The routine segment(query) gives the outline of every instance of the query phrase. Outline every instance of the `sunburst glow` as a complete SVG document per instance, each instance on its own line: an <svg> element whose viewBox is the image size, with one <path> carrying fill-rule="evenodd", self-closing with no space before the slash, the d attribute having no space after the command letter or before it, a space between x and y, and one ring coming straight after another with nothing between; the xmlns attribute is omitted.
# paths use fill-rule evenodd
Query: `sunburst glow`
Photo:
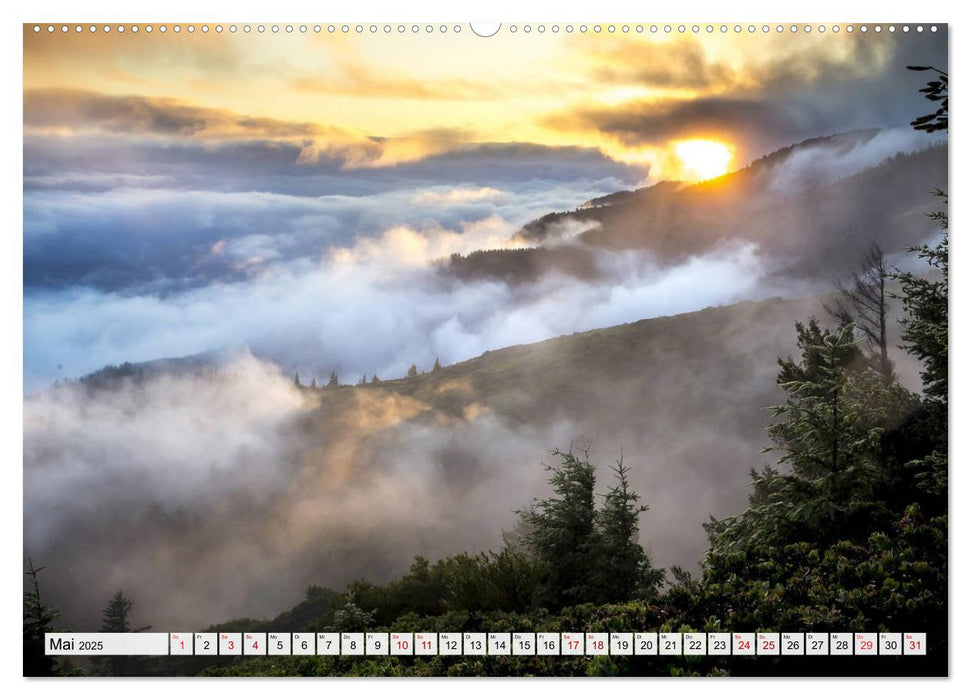
<svg viewBox="0 0 971 700"><path fill-rule="evenodd" d="M734 155L734 149L729 145L719 141L704 139L695 139L678 142L675 147L675 152L681 163L682 175L683 179L698 180L705 180L721 176L728 172Z"/></svg>

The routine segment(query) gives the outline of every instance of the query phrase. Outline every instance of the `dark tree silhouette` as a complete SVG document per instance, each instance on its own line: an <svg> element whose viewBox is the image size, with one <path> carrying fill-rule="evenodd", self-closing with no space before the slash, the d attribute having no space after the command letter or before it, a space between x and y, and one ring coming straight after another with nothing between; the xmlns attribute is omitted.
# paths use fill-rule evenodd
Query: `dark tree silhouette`
<svg viewBox="0 0 971 700"><path fill-rule="evenodd" d="M591 576L598 548L594 497L596 467L589 461L589 449L583 448L577 452L554 450L551 455L560 460L559 466L546 465L553 496L535 502L532 508L519 512L524 533L523 542L545 566L547 571L547 589L545 597L554 608L595 600L595 584Z"/></svg>
<svg viewBox="0 0 971 700"><path fill-rule="evenodd" d="M45 634L53 631L53 621L60 615L59 610L44 603L41 598L38 574L46 567L35 567L28 557L28 566L25 573L29 580L24 592L23 607L23 635L24 639L23 656L23 672L25 676L46 676L54 674L54 657L45 655Z"/></svg>
<svg viewBox="0 0 971 700"><path fill-rule="evenodd" d="M839 281L837 285L842 297L830 304L824 304L827 311L842 325L852 322L863 337L864 345L872 358L876 368L885 379L890 380L893 375L893 367L888 355L887 320L890 295L887 289L887 282L892 276L883 251L877 243L871 242L864 251L858 266L851 274L851 280L847 285Z"/></svg>
<svg viewBox="0 0 971 700"><path fill-rule="evenodd" d="M126 597L120 588L114 595L102 612L102 621L101 632L114 633L140 632L148 630L150 625L132 629L129 620L129 616L134 606L134 601ZM136 657L98 657L93 664L93 669L101 675L116 676L123 676L136 675L140 673L140 664Z"/></svg>
<svg viewBox="0 0 971 700"><path fill-rule="evenodd" d="M948 130L948 73L932 66L906 66L911 71L931 71L937 74L937 79L929 81L926 86L919 91L929 100L940 104L938 109L929 114L917 117L910 123L915 129L931 133Z"/></svg>
<svg viewBox="0 0 971 700"><path fill-rule="evenodd" d="M332 371L330 375L329 380L327 386L329 388L335 388L339 387L339 380L337 371Z"/></svg>
<svg viewBox="0 0 971 700"><path fill-rule="evenodd" d="M134 602L130 599L125 597L122 590L118 590L103 610L102 625L100 629L101 632L121 633L132 631L129 625L128 616L134 606Z"/></svg>
<svg viewBox="0 0 971 700"><path fill-rule="evenodd" d="M650 557L638 540L640 515L650 509L647 505L639 504L640 496L631 489L628 477L630 472L621 455L612 469L617 483L605 494L603 508L597 512L597 523L600 533L599 572L600 586L604 600L612 602L628 601L639 598L653 598L664 579L664 570L653 567Z"/></svg>

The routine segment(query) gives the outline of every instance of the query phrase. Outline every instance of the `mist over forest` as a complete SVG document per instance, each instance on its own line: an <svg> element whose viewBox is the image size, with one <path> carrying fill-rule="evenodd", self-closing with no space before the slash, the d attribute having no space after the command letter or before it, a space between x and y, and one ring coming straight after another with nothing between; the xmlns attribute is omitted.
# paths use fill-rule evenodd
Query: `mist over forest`
<svg viewBox="0 0 971 700"><path fill-rule="evenodd" d="M137 600L139 613L157 629L189 628L239 616L270 616L298 600L309 583L339 588L356 579L384 581L406 569L413 556L437 557L501 547L501 532L516 527L515 512L548 492L543 464L550 449L590 439L596 459L606 465L623 453L635 488L651 509L641 518L641 539L659 566L695 569L707 542L700 523L744 508L750 468L768 464L765 407L779 402L775 360L795 352L793 320L827 315L817 294L829 294L848 271L856 241L843 256L819 258L820 237L786 230L807 222L776 215L771 230L710 234L699 224L679 238L684 250L666 252L650 238L654 210L669 216L672 204L651 200L651 189L546 221L540 240L506 249L481 269L476 254L523 239L522 225L501 208L519 197L487 188L410 195L414 206L489 202L501 212L456 228L398 226L330 248L319 264L262 251L280 263L268 273L146 296L90 287L38 293L24 308L33 332L27 343L106 363L207 350L178 361L126 365L31 392L25 400L25 552L59 571L46 584L67 625L93 630L107 594L121 588ZM935 226L921 218L932 200L914 185L945 175L944 151L893 133L867 132L792 148L726 178L727 207L742 216L784 198L789 212L806 206L821 193L850 220L894 212L895 226L875 232L894 265L913 268L902 233L932 240ZM120 328L137 323L146 332L113 336L110 351L76 325L97 326L102 315ZM895 370L911 389L920 384L914 359L894 349ZM547 260L548 253L564 249L589 259L588 274ZM701 185L661 193L695 202L714 196ZM539 254L523 274L524 248ZM893 170L893 187L870 188ZM837 244L848 230L822 230ZM333 371L341 387L323 389ZM607 240L624 230L628 243Z"/></svg>

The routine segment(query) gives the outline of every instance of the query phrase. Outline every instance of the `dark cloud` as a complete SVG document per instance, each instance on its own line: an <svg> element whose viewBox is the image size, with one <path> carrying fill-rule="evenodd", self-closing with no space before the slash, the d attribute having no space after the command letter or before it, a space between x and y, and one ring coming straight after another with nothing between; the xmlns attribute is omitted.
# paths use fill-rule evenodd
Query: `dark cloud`
<svg viewBox="0 0 971 700"><path fill-rule="evenodd" d="M119 133L193 137L213 137L288 138L343 133L336 129L323 128L314 124L245 116L226 110L193 106L170 98L153 98L137 95L108 95L90 91L63 88L24 90L24 130L51 128L96 129Z"/></svg>
<svg viewBox="0 0 971 700"><path fill-rule="evenodd" d="M462 143L468 134L451 130L430 130L407 137L415 143L435 144L435 151L420 158L374 167L347 168L348 159L360 158L362 150L369 150L367 156L375 160L394 139L372 138L364 145L325 144L317 147L312 139L273 140L252 138L248 139L202 140L144 138L134 134L87 134L83 136L56 134L26 134L24 140L25 193L46 188L73 191L100 191L112 188L110 176L144 178L155 178L158 185L221 191L259 191L298 195L371 194L397 188L475 182L485 186L497 183L518 183L542 179L553 181L613 179L633 184L643 180L649 171L644 165L619 164L592 147L550 146L526 143Z"/></svg>
<svg viewBox="0 0 971 700"><path fill-rule="evenodd" d="M736 73L710 60L689 40L662 51L656 44L623 42L627 62L606 61L595 68L605 79L631 85L712 88L693 98L634 99L614 105L581 104L540 117L539 124L565 133L598 134L627 147L661 146L671 139L712 136L737 144L742 163L767 152L813 136L867 127L902 127L925 108L923 97L917 92L923 78L905 69L908 64L947 66L947 31L932 34L840 36L840 51L825 51L827 37L797 35L769 45L764 60L752 60ZM768 41L774 38L757 36L752 41ZM912 84L913 90L901 89L901 84ZM670 60L660 60L670 50Z"/></svg>
<svg viewBox="0 0 971 700"><path fill-rule="evenodd" d="M639 100L612 107L578 107L570 111L549 115L541 122L545 126L566 132L583 132L603 134L630 148L650 144L661 145L672 139L715 137L746 145L750 156L763 153L765 144L783 141L795 133L812 132L812 125L799 125L803 117L795 107L758 100L713 97L687 100Z"/></svg>
<svg viewBox="0 0 971 700"><path fill-rule="evenodd" d="M701 42L692 38L684 38L668 44L638 40L623 40L619 39L608 42L592 41L587 45L582 45L586 55L595 62L590 76L600 82L649 87L692 89L717 89L730 84L736 73L726 64L709 60Z"/></svg>

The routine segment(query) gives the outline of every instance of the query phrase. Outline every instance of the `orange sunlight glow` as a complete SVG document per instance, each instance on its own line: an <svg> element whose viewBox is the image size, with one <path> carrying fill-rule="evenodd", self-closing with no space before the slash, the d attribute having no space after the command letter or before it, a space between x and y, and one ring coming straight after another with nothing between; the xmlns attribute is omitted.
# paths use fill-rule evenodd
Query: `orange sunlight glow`
<svg viewBox="0 0 971 700"><path fill-rule="evenodd" d="M734 148L720 141L704 139L693 139L675 143L675 152L680 162L682 175L682 179L699 180L706 180L718 177L727 173L734 155Z"/></svg>

